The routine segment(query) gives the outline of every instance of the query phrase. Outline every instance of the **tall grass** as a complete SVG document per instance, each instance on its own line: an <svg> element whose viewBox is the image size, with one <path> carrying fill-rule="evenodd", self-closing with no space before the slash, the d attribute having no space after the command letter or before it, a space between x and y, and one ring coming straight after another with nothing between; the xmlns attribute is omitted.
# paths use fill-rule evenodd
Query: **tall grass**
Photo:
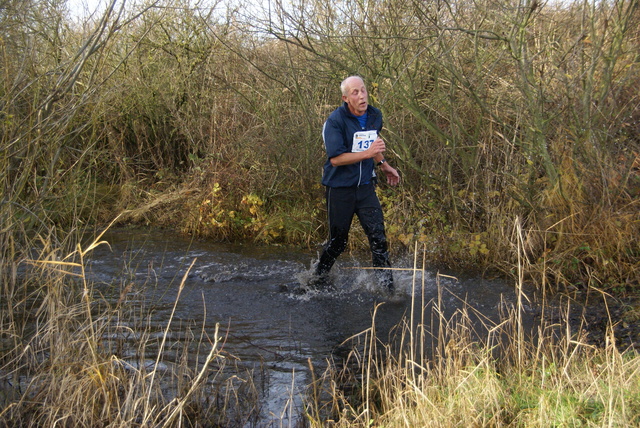
<svg viewBox="0 0 640 428"><path fill-rule="evenodd" d="M615 321L610 319L605 342L598 346L588 343L581 331L573 334L569 326L569 308L565 306L561 323L550 323L544 315L532 331L525 331L522 315L526 298L519 283L516 304L505 311L499 320L491 321L475 310L472 304L465 303L451 316L445 316L441 295L448 292L437 277L438 295L432 302L412 301L415 311L409 313L392 342L378 338L375 329L375 314L372 328L349 340L356 344L346 360L335 362L311 384L307 412L311 426L451 427L455 426L506 427L591 426L595 427L636 426L640 423L640 357L634 349L622 350L617 347L612 328ZM423 266L415 268L417 273L422 271Z"/></svg>
<svg viewBox="0 0 640 428"><path fill-rule="evenodd" d="M110 426L114 427L149 426L206 426L239 424L255 416L251 410L260 407L250 403L257 396L250 377L229 365L222 349L223 338L218 334L218 326L173 326L174 312L190 268L185 273L179 286L171 315L159 332L150 323L153 309L138 301L139 284L124 283L118 293L103 288L97 289L86 277L84 270L87 255L98 246L109 244L100 240L100 235L96 240L63 258L56 258L50 242L43 240L39 259L29 261L36 271L31 273L1 320L2 356L0 371L2 375L0 423L4 426ZM232 373L248 378L241 389L235 386ZM175 341L176 328L184 332L182 341Z"/></svg>

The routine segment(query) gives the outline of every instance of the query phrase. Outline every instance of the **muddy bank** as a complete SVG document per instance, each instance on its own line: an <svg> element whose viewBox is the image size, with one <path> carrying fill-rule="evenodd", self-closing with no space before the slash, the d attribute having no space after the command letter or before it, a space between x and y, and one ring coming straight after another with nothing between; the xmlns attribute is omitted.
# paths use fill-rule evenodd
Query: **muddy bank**
<svg viewBox="0 0 640 428"><path fill-rule="evenodd" d="M620 351L631 350L640 350L640 294L629 294L613 296L596 290L581 290L570 294L559 294L553 297L544 310L544 316L547 323L565 326L568 322L573 336L582 342L591 345L600 347L605 346L612 332L617 347Z"/></svg>

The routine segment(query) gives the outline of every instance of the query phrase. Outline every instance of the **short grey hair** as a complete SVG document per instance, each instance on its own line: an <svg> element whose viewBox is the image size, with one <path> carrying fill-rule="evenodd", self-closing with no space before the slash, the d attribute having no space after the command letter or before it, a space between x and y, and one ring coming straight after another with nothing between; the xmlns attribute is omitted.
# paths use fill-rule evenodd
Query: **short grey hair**
<svg viewBox="0 0 640 428"><path fill-rule="evenodd" d="M357 78L361 80L363 83L364 85L364 80L361 76L357 75L353 75L344 79L341 83L340 87L342 95L347 95L348 87L346 83L349 79L353 78Z"/></svg>

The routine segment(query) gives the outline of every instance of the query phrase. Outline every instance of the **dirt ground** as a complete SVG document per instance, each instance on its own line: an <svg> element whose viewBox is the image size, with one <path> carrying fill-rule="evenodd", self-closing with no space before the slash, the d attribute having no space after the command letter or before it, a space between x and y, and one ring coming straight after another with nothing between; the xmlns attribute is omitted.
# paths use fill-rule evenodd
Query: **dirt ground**
<svg viewBox="0 0 640 428"><path fill-rule="evenodd" d="M568 321L572 334L582 341L595 346L605 346L612 330L619 351L633 350L640 351L640 293L613 296L597 291L580 290L569 295L565 294L555 296L545 310L545 318L547 322L563 325Z"/></svg>

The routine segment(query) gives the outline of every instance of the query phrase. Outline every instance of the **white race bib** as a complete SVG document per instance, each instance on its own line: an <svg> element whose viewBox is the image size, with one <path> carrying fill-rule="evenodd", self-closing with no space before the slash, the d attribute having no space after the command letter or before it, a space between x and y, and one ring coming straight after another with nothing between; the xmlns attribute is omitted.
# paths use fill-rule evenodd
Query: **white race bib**
<svg viewBox="0 0 640 428"><path fill-rule="evenodd" d="M361 152L367 150L371 145L377 138L377 130L371 130L369 131L359 131L354 134L352 148L352 152Z"/></svg>

